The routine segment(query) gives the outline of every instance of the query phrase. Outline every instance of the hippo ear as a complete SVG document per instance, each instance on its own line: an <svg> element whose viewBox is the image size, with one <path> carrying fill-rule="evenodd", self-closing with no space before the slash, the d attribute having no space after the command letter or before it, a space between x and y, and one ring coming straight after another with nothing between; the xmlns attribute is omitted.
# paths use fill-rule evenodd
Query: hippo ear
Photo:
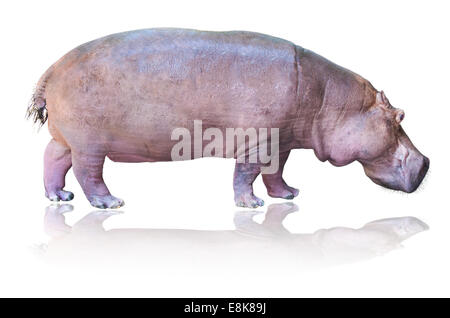
<svg viewBox="0 0 450 318"><path fill-rule="evenodd" d="M383 103L382 92L377 92L376 97L376 104L381 104Z"/></svg>
<svg viewBox="0 0 450 318"><path fill-rule="evenodd" d="M382 105L386 107L387 108L392 108L388 99L384 93L383 91L379 91L381 92L377 92L376 97L376 104L378 105Z"/></svg>
<svg viewBox="0 0 450 318"><path fill-rule="evenodd" d="M379 104L389 105L389 102L383 91L379 91L381 92L377 92L376 97L376 103Z"/></svg>

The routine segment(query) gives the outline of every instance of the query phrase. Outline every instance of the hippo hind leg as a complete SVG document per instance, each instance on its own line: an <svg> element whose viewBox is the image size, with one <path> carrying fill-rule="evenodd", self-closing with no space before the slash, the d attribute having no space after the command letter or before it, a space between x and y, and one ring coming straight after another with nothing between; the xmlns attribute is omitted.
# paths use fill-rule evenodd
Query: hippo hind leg
<svg viewBox="0 0 450 318"><path fill-rule="evenodd" d="M282 177L284 166L288 158L290 152L289 151L280 154L279 161L279 168L277 172L273 174L262 174L263 181L266 186L269 196L277 198L292 199L299 194L299 190L295 188L288 186Z"/></svg>
<svg viewBox="0 0 450 318"><path fill-rule="evenodd" d="M47 145L44 156L44 184L46 192L46 197L53 201L69 201L73 199L74 195L72 192L64 190L65 182L65 177L72 164L71 153L71 149L53 139Z"/></svg>
<svg viewBox="0 0 450 318"><path fill-rule="evenodd" d="M106 155L103 153L85 153L72 151L72 160L74 173L84 192L91 205L98 208L118 208L124 205L124 201L111 195L103 179L103 167ZM91 147L85 147L88 149Z"/></svg>
<svg viewBox="0 0 450 318"><path fill-rule="evenodd" d="M254 195L252 185L254 181L259 174L261 170L260 164L244 163L236 163L234 174L233 184L235 196L235 202L237 206L255 208L264 205L264 201Z"/></svg>

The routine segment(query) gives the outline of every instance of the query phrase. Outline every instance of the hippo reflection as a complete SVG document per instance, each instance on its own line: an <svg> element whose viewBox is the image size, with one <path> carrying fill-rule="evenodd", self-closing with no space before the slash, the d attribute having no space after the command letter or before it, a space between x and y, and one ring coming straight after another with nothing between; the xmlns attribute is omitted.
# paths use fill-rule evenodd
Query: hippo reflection
<svg viewBox="0 0 450 318"><path fill-rule="evenodd" d="M53 205L48 207L45 216L45 230L52 237L45 250L45 259L58 263L62 262L78 266L80 263L113 265L128 264L148 266L162 270L198 268L208 270L235 267L245 270L246 266L261 269L270 267L274 270L278 266L285 269L290 266L295 269L306 267L319 267L362 260L386 253L400 246L402 241L428 228L426 224L414 217L401 217L377 220L369 223L358 229L339 227L318 230L312 233L291 233L281 224L287 215L298 210L297 206L291 203L271 204L261 225L252 219L261 212L254 211L237 212L234 218L235 230L219 230L215 231L178 229L135 229L117 228L105 231L102 223L111 216L120 213L111 211L95 211L85 216L71 227L65 223L64 213L73 210L71 205Z"/></svg>

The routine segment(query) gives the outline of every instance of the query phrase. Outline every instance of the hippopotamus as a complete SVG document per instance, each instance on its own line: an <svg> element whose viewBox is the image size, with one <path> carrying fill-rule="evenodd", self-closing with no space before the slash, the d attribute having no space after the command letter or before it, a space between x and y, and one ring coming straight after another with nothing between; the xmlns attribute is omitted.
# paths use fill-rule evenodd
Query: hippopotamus
<svg viewBox="0 0 450 318"><path fill-rule="evenodd" d="M103 165L106 157L116 162L152 162L186 160L211 156L237 159L233 183L236 205L255 208L265 203L254 195L252 184L260 173L271 197L291 199L298 195L298 189L287 185L282 176L284 166L292 149L312 149L319 160L341 167L357 160L361 163L367 176L381 186L410 193L417 189L429 169L429 159L416 148L401 127L405 111L393 107L383 91L376 90L369 81L313 52L285 40L267 35L245 31L217 32L167 28L138 30L109 35L81 45L64 55L44 73L38 82L27 114L42 125L48 120L48 128L52 138L44 153L44 181L46 197L53 201L69 201L75 196L65 189L65 175L71 167L89 202L97 208L118 208L124 204L123 200L111 195L102 177ZM246 135L230 148L219 142L211 151L212 138L211 131L225 135L228 128L259 131L266 129L265 137L254 142ZM264 142L272 143L270 159L277 162L276 169L263 170L271 163L258 159L252 162L239 159L239 154L250 154L260 151ZM204 134L199 144L195 140L178 149L183 134L173 133L178 130ZM174 149L180 150L180 156L174 156Z"/></svg>

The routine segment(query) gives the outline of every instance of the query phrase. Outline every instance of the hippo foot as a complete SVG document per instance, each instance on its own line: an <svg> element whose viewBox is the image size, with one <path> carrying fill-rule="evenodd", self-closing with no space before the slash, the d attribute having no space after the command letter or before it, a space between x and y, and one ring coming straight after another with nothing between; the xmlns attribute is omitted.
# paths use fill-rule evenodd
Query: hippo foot
<svg viewBox="0 0 450 318"><path fill-rule="evenodd" d="M61 200L62 201L70 201L74 198L74 194L72 192L63 190L55 190L57 191L49 192L51 193L46 192L46 196L50 201L54 201L56 202Z"/></svg>
<svg viewBox="0 0 450 318"><path fill-rule="evenodd" d="M241 207L256 208L264 205L264 201L261 199L257 197L252 193L248 194L238 195L235 199L236 206Z"/></svg>
<svg viewBox="0 0 450 318"><path fill-rule="evenodd" d="M91 205L97 208L103 209L112 208L119 208L123 206L124 205L124 201L111 195L107 195L103 196L93 196L89 198Z"/></svg>
<svg viewBox="0 0 450 318"><path fill-rule="evenodd" d="M297 189L286 185L286 186L278 188L279 189L274 189L268 192L269 196L276 198L292 199L299 195L299 190Z"/></svg>

